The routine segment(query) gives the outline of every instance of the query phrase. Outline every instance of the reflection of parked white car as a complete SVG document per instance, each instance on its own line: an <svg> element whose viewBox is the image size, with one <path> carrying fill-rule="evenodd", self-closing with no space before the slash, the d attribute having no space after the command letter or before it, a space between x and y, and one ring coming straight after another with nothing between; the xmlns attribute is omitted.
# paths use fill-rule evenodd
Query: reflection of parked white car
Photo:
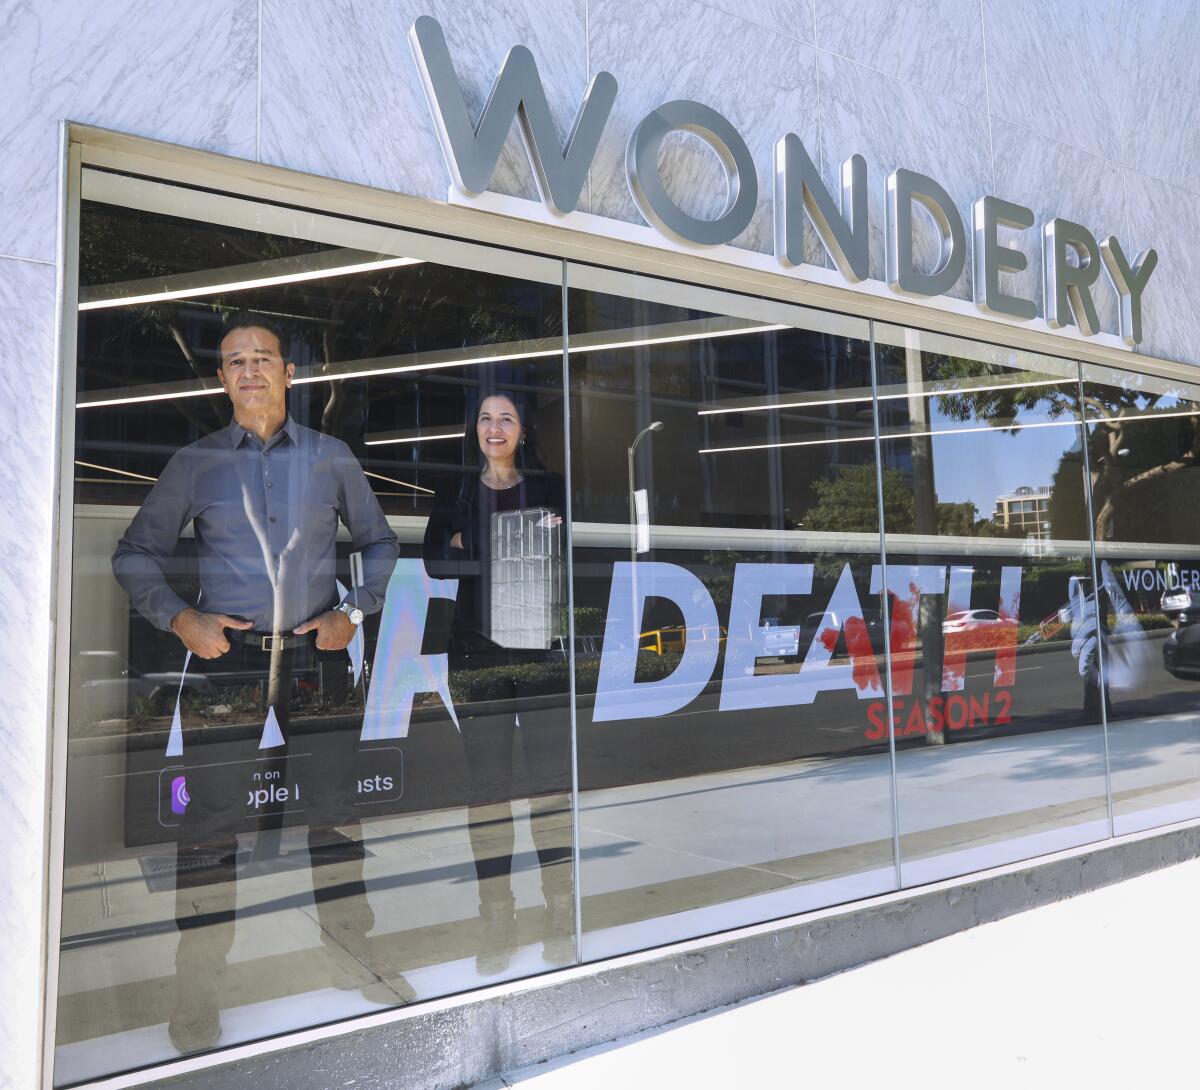
<svg viewBox="0 0 1200 1090"><path fill-rule="evenodd" d="M576 658L597 658L602 652L605 638L601 635L578 635L573 638ZM565 636L556 636L551 642L550 650L565 657L571 640Z"/></svg>
<svg viewBox="0 0 1200 1090"><path fill-rule="evenodd" d="M1005 625L1010 626L1016 623L1010 619L1002 618L995 610L983 609L971 609L950 614L945 620L942 627L944 632L961 632L985 629L997 625Z"/></svg>
<svg viewBox="0 0 1200 1090"><path fill-rule="evenodd" d="M1192 594L1187 590L1175 590L1163 593L1160 600L1160 608L1164 613L1171 614L1190 610L1194 604Z"/></svg>
<svg viewBox="0 0 1200 1090"><path fill-rule="evenodd" d="M763 657L777 656L788 657L797 655L799 648L799 627L794 625L790 626L781 625L780 619L776 617L762 618L760 629Z"/></svg>
<svg viewBox="0 0 1200 1090"><path fill-rule="evenodd" d="M943 636L955 638L957 646L976 651L988 651L997 649L1015 642L1017 623L1012 619L1001 617L997 611L986 609L969 609L948 615L942 624Z"/></svg>
<svg viewBox="0 0 1200 1090"><path fill-rule="evenodd" d="M119 652L107 650L80 651L76 654L72 675L73 686L81 702L79 712L88 719L95 720L127 717L137 697L148 700L156 713L161 714L167 710L178 692L182 676L180 672L141 673L131 668ZM208 692L211 688L210 680L204 675L188 673L184 689L194 692Z"/></svg>

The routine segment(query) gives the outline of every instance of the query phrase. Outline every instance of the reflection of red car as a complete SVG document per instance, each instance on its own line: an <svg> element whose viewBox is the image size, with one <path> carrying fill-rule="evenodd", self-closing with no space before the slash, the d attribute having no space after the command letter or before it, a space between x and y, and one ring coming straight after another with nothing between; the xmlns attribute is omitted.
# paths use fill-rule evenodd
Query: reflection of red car
<svg viewBox="0 0 1200 1090"><path fill-rule="evenodd" d="M971 609L950 614L943 623L943 633L947 636L953 636L959 645L971 650L988 650L1011 645L1015 642L1016 621L1002 617L995 610L981 609Z"/></svg>

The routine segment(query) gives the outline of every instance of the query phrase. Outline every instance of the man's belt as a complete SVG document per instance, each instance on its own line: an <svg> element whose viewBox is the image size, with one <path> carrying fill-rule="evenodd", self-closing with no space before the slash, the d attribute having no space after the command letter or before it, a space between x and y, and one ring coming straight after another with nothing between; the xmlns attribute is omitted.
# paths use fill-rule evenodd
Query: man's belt
<svg viewBox="0 0 1200 1090"><path fill-rule="evenodd" d="M268 653L276 650L285 651L312 644L315 638L314 632L301 635L289 634L272 635L253 632L239 632L231 631L232 642L252 650Z"/></svg>

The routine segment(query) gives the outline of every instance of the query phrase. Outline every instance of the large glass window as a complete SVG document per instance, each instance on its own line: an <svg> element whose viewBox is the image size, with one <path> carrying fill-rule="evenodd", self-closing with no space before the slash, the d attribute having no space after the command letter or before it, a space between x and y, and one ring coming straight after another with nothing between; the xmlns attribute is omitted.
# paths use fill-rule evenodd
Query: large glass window
<svg viewBox="0 0 1200 1090"><path fill-rule="evenodd" d="M1197 684L1200 678L1200 507L1196 502L1200 445L1200 386L1086 364L1084 382L1091 489L1090 508L1098 565L1096 592L1088 598L1089 665L1097 694L1103 689L1109 727L1114 823L1118 834L1200 816L1200 719Z"/></svg>
<svg viewBox="0 0 1200 1090"><path fill-rule="evenodd" d="M77 356L66 394L73 457L69 656L57 668L67 706L64 872L54 1080L66 1087L176 1058L934 880L1200 814L1196 684L1200 681L1200 517L1189 497L1197 460L1200 386L630 274L85 169L80 214Z"/></svg>
<svg viewBox="0 0 1200 1090"><path fill-rule="evenodd" d="M868 328L864 322L571 267L569 311L576 626L603 638L603 654L577 656L583 953L591 958L882 891L895 885L888 738L867 738L859 726L884 699L878 515Z"/></svg>
<svg viewBox="0 0 1200 1090"><path fill-rule="evenodd" d="M893 684L891 731L895 736L902 878L909 885L1095 840L1108 834L1104 733L1097 691L1080 679L1086 603L1092 591L1092 567L1084 509L1079 377L1074 362L880 324L875 325ZM1047 489L1049 532L1039 535L1032 522L987 517L1005 497ZM1021 498L1020 509L1032 509L1033 500Z"/></svg>
<svg viewBox="0 0 1200 1090"><path fill-rule="evenodd" d="M65 876L55 1075L62 1085L551 968L574 960L569 681L563 617L566 555L560 263L229 203L222 224L85 198L81 212Z"/></svg>

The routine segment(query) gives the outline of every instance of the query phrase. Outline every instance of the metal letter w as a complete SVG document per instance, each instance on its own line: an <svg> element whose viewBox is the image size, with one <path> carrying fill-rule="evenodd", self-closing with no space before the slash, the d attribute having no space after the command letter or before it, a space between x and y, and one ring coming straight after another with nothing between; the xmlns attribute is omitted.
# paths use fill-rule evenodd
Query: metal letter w
<svg viewBox="0 0 1200 1090"><path fill-rule="evenodd" d="M616 79L608 72L599 72L590 83L563 151L534 58L525 46L514 46L507 55L486 102L477 127L472 125L440 24L430 16L420 16L411 27L410 39L449 171L456 186L470 195L487 191L515 114L520 122L520 128L542 201L562 215L575 209L618 90Z"/></svg>

